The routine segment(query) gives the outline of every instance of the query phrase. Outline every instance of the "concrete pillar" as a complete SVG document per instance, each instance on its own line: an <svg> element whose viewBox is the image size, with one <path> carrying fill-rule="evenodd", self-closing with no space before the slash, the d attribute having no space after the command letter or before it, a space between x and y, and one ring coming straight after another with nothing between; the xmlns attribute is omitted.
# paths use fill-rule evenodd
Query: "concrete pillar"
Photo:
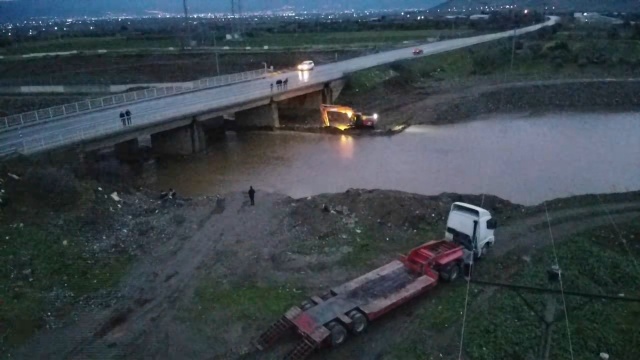
<svg viewBox="0 0 640 360"><path fill-rule="evenodd" d="M200 122L206 134L208 141L213 141L218 140L224 138L226 134L225 119L223 116L215 116L217 117L209 118Z"/></svg>
<svg viewBox="0 0 640 360"><path fill-rule="evenodd" d="M278 102L278 106L280 110L287 109L319 109L321 104L323 104L325 99L325 90L320 90L291 98Z"/></svg>
<svg viewBox="0 0 640 360"><path fill-rule="evenodd" d="M151 135L151 142L153 151L160 154L183 155L187 155L197 153L205 150L206 144L205 133L200 123L195 120L188 125L165 131L157 133Z"/></svg>
<svg viewBox="0 0 640 360"><path fill-rule="evenodd" d="M346 83L345 80L339 79L341 80L332 81L329 85L330 90L331 88L330 95L330 103L333 104L336 100L344 87Z"/></svg>
<svg viewBox="0 0 640 360"><path fill-rule="evenodd" d="M129 160L137 157L139 150L139 142L137 138L119 143L114 146L114 150L116 158L120 160Z"/></svg>
<svg viewBox="0 0 640 360"><path fill-rule="evenodd" d="M282 126L304 126L319 127L323 125L320 109L320 105L326 103L329 98L327 94L329 86L324 89L278 102L279 113Z"/></svg>
<svg viewBox="0 0 640 360"><path fill-rule="evenodd" d="M269 104L246 110L240 111L235 114L235 120L238 128L276 128L280 126L279 115L279 111L277 103L273 102Z"/></svg>
<svg viewBox="0 0 640 360"><path fill-rule="evenodd" d="M322 103L325 104L333 104L333 89L329 86L328 85L324 87L322 94Z"/></svg>

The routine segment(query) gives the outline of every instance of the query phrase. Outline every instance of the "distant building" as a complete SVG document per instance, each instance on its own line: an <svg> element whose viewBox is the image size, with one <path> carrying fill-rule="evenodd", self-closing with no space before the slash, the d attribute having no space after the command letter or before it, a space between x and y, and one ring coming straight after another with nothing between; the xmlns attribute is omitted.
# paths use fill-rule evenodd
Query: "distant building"
<svg viewBox="0 0 640 360"><path fill-rule="evenodd" d="M579 13L574 13L574 18L578 21L585 23L602 24L615 25L622 24L623 20L616 18L604 16L596 12L585 12Z"/></svg>
<svg viewBox="0 0 640 360"><path fill-rule="evenodd" d="M474 14L476 15L472 15L468 18L471 20L485 20L489 19L490 15L482 14Z"/></svg>

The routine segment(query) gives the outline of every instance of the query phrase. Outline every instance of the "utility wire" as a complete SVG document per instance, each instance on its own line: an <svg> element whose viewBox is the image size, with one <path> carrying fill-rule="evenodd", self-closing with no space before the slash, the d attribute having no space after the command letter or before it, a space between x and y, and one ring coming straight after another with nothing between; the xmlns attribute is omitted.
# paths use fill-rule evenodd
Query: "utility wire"
<svg viewBox="0 0 640 360"><path fill-rule="evenodd" d="M637 277L640 272L637 261L633 255L628 245L626 240L622 236L622 234L607 208L605 207L603 202L599 194L596 194L601 206L607 215L618 236L620 240L623 244L631 259L634 265L636 272Z"/></svg>
<svg viewBox="0 0 640 360"><path fill-rule="evenodd" d="M573 360L574 358L571 336L570 327L566 302L564 294L563 283L562 278L563 278L561 269L558 275L560 286L562 298L566 324L567 332L569 343L569 347L571 358ZM556 248L555 247L555 243L551 227L550 219L546 203L546 200L544 203L545 208L545 212L548 224L549 232L551 240L555 261L555 265L559 267L559 265Z"/></svg>
<svg viewBox="0 0 640 360"><path fill-rule="evenodd" d="M562 294L562 292L558 290L540 287L536 287L523 285L505 283L482 280L474 280L476 279L470 281L478 285L502 287L510 290L519 291L523 291L535 293L539 293ZM593 299L607 300L627 302L633 302L640 303L640 298L629 297L617 295L606 295L594 293L588 293L572 291L564 291L564 296L570 296L583 297Z"/></svg>
<svg viewBox="0 0 640 360"><path fill-rule="evenodd" d="M473 264L470 269L469 277L467 281L467 286L466 291L464 308L463 313L463 320L461 330L460 342L459 351L459 355L458 359L461 360L462 356L464 337L465 326L466 322L466 316L468 307L469 293L471 281L471 277L473 272ZM484 207L483 206L485 198L485 193L484 191L486 187L486 176L483 176L483 190L481 202L480 207Z"/></svg>

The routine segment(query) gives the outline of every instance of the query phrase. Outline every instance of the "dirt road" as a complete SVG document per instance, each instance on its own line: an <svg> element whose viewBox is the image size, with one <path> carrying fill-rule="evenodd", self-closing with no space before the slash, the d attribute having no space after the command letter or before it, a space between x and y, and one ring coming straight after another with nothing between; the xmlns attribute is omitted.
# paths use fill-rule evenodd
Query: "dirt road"
<svg viewBox="0 0 640 360"><path fill-rule="evenodd" d="M333 285L360 273L360 266L344 259L353 256L355 244L346 239L361 233L369 236L370 257L360 264L365 267L386 262L406 247L424 240L427 233L442 233L441 223L454 196L479 205L481 196L444 195L429 197L390 191L351 190L346 193L325 195L297 200L281 195L261 192L258 188L255 206L251 206L245 193L232 193L216 200L188 203L176 210L185 217L182 229L171 238L151 245L141 256L119 288L118 294L111 298L113 305L103 309L76 309L74 323L59 329L42 331L14 354L14 358L65 358L74 359L123 357L128 358L147 357L165 359L188 358L269 358L279 353L256 354L249 344L273 319L263 317L250 320L234 318L231 311L209 303L215 326L203 333L194 319L186 316L184 309L193 307L196 300L194 293L206 277L239 289L247 283L298 284L309 291ZM487 195L485 204L504 225L497 232L498 241L489 258L478 266L479 273L492 262L508 256L525 255L550 242L545 212L526 215L526 208ZM418 301L371 327L366 337L353 339L341 348L317 354L315 359L384 359L387 347L412 332L411 313L424 302ZM557 242L574 233L611 222L602 205L592 205L551 210L552 231ZM605 204L616 224L640 219L640 193L631 193L625 202ZM429 338L438 349L444 349L458 336L452 333ZM328 204L333 212L322 213L322 204ZM324 248L316 248L320 242L325 243ZM268 300L256 298L256 304Z"/></svg>

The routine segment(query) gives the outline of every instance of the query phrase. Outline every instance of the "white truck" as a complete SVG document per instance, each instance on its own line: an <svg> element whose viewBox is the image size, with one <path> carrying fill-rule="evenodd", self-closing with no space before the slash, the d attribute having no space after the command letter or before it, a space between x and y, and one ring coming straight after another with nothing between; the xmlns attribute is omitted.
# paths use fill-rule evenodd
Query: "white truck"
<svg viewBox="0 0 640 360"><path fill-rule="evenodd" d="M488 251L493 245L495 241L494 232L497 226L496 220L492 218L490 213L485 209L465 203L459 202L453 203L448 217L445 238L450 241L454 239L454 236L468 237L473 247L475 257L480 258L486 255Z"/></svg>

